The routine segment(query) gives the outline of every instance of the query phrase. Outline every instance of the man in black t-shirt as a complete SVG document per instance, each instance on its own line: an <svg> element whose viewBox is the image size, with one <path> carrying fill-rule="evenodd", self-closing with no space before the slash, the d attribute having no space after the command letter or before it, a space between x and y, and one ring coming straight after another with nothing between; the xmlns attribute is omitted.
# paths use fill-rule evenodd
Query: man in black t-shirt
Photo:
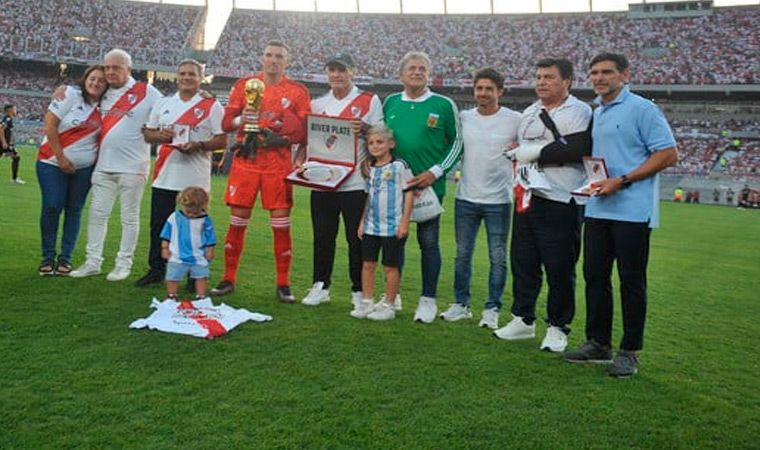
<svg viewBox="0 0 760 450"><path fill-rule="evenodd" d="M18 184L25 184L24 180L18 177L18 172L20 160L20 156L15 148L13 137L13 118L18 114L15 105L9 104L4 106L4 114L0 123L0 151L0 157L5 156L12 158L11 171L12 169L12 177L11 182Z"/></svg>

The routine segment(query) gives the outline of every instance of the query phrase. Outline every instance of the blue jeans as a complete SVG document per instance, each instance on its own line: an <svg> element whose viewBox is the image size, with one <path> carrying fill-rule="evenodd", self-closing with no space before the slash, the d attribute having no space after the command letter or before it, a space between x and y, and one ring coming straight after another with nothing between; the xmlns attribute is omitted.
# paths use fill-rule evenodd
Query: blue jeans
<svg viewBox="0 0 760 450"><path fill-rule="evenodd" d="M420 260L421 264L422 280L422 296L433 298L436 297L438 281L441 267L441 256L439 242L440 216L425 222L417 224L417 239L421 254Z"/></svg>
<svg viewBox="0 0 760 450"><path fill-rule="evenodd" d="M490 265L488 287L488 299L485 305L486 309L495 308L500 309L502 304L502 296L507 278L506 243L509 229L511 204L507 203L497 204L481 204L458 199L455 202L455 235L457 247L457 252L455 262L455 270L454 291L456 302L466 306L470 305L470 286L472 271L472 257L481 221L485 222Z"/></svg>
<svg viewBox="0 0 760 450"><path fill-rule="evenodd" d="M76 170L75 174L66 174L56 166L38 161L35 166L41 191L42 201L40 224L42 251L43 261L54 261L56 257L56 247L59 222L61 213L65 212L61 250L57 260L70 262L79 232L82 210L91 185L91 177L94 166Z"/></svg>

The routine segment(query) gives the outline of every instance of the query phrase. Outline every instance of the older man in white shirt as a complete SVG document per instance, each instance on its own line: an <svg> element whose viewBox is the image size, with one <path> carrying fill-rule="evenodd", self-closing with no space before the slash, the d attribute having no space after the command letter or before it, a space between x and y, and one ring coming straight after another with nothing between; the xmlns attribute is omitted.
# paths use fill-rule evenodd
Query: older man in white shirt
<svg viewBox="0 0 760 450"><path fill-rule="evenodd" d="M122 235L114 269L106 276L108 281L118 281L126 279L130 273L139 232L140 206L150 164L150 148L143 138L142 129L147 122L153 105L162 97L161 93L151 85L137 81L131 77L132 60L129 54L119 49L113 49L104 56L105 73L109 88L101 100L101 112L103 120L100 138L100 152L92 179L91 202L87 233L86 262L71 273L71 277L78 278L100 274L103 257L103 247L107 230L108 221L117 196L120 200Z"/></svg>

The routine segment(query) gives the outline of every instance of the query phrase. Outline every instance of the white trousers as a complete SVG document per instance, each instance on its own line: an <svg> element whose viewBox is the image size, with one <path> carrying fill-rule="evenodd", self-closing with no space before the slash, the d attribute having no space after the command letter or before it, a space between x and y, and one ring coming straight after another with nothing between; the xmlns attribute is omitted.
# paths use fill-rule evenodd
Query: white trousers
<svg viewBox="0 0 760 450"><path fill-rule="evenodd" d="M138 238L140 217L140 206L147 178L147 174L115 173L110 173L95 171L92 176L91 203L88 221L87 242L86 250L87 262L100 267L103 260L103 248L112 209L117 197L119 198L122 233L119 251L115 263L130 270Z"/></svg>

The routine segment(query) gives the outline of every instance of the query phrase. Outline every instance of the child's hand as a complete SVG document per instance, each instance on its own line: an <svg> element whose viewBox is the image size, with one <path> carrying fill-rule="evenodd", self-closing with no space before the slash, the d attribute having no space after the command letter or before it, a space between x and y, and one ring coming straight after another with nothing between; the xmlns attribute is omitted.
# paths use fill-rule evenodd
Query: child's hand
<svg viewBox="0 0 760 450"><path fill-rule="evenodd" d="M359 237L360 241L363 237L363 222L360 222L360 223L357 230L358 239Z"/></svg>
<svg viewBox="0 0 760 450"><path fill-rule="evenodd" d="M398 239L402 239L408 236L408 224L402 223L398 227L396 235Z"/></svg>
<svg viewBox="0 0 760 450"><path fill-rule="evenodd" d="M214 258L214 247L207 247L205 252L205 256L207 260L207 261L211 262Z"/></svg>
<svg viewBox="0 0 760 450"><path fill-rule="evenodd" d="M169 261L171 255L169 249L167 248L162 248L161 251L161 255L162 259Z"/></svg>

